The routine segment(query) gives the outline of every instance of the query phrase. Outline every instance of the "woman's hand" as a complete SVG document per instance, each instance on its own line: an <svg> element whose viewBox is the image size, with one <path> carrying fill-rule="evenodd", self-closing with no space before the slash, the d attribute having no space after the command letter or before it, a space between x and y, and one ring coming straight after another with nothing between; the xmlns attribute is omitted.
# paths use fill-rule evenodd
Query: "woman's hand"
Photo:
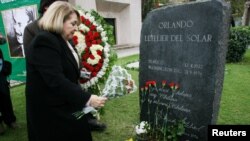
<svg viewBox="0 0 250 141"><path fill-rule="evenodd" d="M107 99L106 97L100 97L96 95L91 95L90 100L89 106L91 106L95 108L99 108L103 107Z"/></svg>

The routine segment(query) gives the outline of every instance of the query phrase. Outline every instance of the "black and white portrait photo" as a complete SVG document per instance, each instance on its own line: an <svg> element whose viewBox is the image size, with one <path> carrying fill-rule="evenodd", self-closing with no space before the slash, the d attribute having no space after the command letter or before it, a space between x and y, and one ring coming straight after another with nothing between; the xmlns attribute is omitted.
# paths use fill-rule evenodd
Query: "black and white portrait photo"
<svg viewBox="0 0 250 141"><path fill-rule="evenodd" d="M26 26L27 25L36 19L37 15L37 9L36 5L32 5L30 6L25 6L17 8L6 10L1 12L3 19L4 24L6 35L7 33L7 38L10 56L11 57L25 57L25 55L23 45L23 38L24 30Z"/></svg>

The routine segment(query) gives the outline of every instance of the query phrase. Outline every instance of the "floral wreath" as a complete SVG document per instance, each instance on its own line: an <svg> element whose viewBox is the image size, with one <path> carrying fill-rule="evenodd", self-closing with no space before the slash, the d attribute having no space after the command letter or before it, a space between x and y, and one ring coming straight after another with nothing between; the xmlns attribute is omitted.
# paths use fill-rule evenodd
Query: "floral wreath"
<svg viewBox="0 0 250 141"><path fill-rule="evenodd" d="M75 32L73 38L73 42L78 53L80 57L80 61L83 68L80 73L83 73L88 74L88 77L81 77L80 82L82 89L86 89L93 85L98 84L99 80L104 77L104 76L108 71L109 67L112 65L111 61L112 59L110 55L110 44L108 43L109 39L106 31L103 26L100 21L104 19L96 12L94 11L89 12L82 9L78 9L78 11L80 15L80 24L78 27L79 30Z"/></svg>

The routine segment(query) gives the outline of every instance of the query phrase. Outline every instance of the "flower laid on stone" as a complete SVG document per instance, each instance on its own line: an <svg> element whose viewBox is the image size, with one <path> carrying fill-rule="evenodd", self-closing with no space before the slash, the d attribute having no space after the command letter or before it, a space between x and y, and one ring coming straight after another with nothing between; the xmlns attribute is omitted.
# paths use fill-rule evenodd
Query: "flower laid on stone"
<svg viewBox="0 0 250 141"><path fill-rule="evenodd" d="M141 121L141 123L148 123L147 127L147 132L142 132L146 130L137 130L136 130L136 136L137 140L156 141L176 141L178 137L179 137L184 134L185 129L184 126L185 124L183 120L176 120L176 121L169 124L168 119L168 108L171 108L171 106L168 106L167 109L161 109L161 103L162 97L170 99L173 99L175 94L177 94L180 88L181 88L179 84L175 82L168 82L164 79L161 83L161 85L157 85L157 82L153 80L150 81L147 81L144 86L141 87L140 96L140 102L141 106L140 107L142 111L143 107L147 111L145 115L143 115L147 117L140 117L145 120ZM140 131L145 134L142 135L137 133L141 133L139 131ZM137 129L137 126L140 127L137 124L136 129Z"/></svg>
<svg viewBox="0 0 250 141"><path fill-rule="evenodd" d="M143 135L148 133L150 129L150 126L148 122L146 121L142 121L137 125L135 126L135 130L137 135Z"/></svg>

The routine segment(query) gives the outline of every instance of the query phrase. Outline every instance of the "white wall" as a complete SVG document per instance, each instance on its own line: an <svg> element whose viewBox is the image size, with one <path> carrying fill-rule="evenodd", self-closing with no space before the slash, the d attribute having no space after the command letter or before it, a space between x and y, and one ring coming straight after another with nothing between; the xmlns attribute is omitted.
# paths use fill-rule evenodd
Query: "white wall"
<svg viewBox="0 0 250 141"><path fill-rule="evenodd" d="M129 5L130 1L131 0L103 0L106 1L110 1L120 3L128 3Z"/></svg>
<svg viewBox="0 0 250 141"><path fill-rule="evenodd" d="M88 11L89 10L93 9L96 10L96 4L95 0L69 0L70 3L76 6L79 6Z"/></svg>
<svg viewBox="0 0 250 141"><path fill-rule="evenodd" d="M69 0L70 3L77 6L78 5L82 7L83 9L88 10L93 9L97 10L99 14L105 18L115 18L116 20L116 41L117 45L122 45L126 44L133 45L139 45L140 41L140 33L142 24L141 21L141 0L124 0L126 1L120 0Z"/></svg>
<svg viewBox="0 0 250 141"><path fill-rule="evenodd" d="M130 44L132 43L131 34L132 33L130 21L134 19L131 19L130 10L131 9L129 5L128 7L127 7L123 10L122 10L118 19L119 24L118 28L119 36L118 35L119 40L118 45L126 44Z"/></svg>
<svg viewBox="0 0 250 141"><path fill-rule="evenodd" d="M130 19L132 20L129 20L130 24L131 34L131 43L134 44L139 44L140 42L140 34L142 25L141 10L141 0L133 0L133 2L131 2L130 9L129 13L131 18Z"/></svg>

